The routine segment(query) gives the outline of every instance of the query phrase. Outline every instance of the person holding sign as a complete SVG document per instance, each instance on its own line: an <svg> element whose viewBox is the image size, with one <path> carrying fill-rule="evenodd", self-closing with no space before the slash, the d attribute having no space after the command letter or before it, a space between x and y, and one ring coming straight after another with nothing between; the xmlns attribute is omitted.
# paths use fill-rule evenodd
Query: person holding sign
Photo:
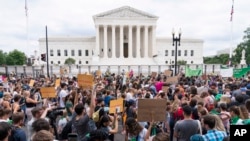
<svg viewBox="0 0 250 141"><path fill-rule="evenodd" d="M90 128L90 124L91 124L95 121L91 122L94 111L95 106L96 92L96 86L94 86L91 97L90 108L88 113L87 114L84 106L83 103L79 103L75 106L74 111L76 114L76 118L75 116L72 120L72 133L77 133L78 137L77 138L78 141L83 140L85 139L87 134L91 132L94 129ZM91 126L92 128L92 125Z"/></svg>
<svg viewBox="0 0 250 141"><path fill-rule="evenodd" d="M116 112L114 115L113 127L115 128L113 128L110 126L112 121L111 117L107 114L103 115L100 119L99 123L98 127L99 125L98 129L102 130L105 134L107 134L110 141L114 141L114 133L115 135L118 131L118 117Z"/></svg>
<svg viewBox="0 0 250 141"><path fill-rule="evenodd" d="M137 122L135 118L130 117L128 118L127 119L125 124L126 126L126 132L125 141L147 141L149 139L150 133L151 130L148 131L146 128L141 126L140 123Z"/></svg>

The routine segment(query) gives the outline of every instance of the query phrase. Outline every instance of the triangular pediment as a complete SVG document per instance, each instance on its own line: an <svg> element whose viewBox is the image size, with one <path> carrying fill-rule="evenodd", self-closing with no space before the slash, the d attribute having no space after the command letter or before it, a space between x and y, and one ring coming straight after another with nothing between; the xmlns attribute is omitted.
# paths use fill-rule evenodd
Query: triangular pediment
<svg viewBox="0 0 250 141"><path fill-rule="evenodd" d="M130 17L139 18L147 18L158 19L158 17L148 13L142 11L128 6L123 6L125 7L122 7L108 11L98 14L93 16L93 18L103 18L101 17L106 18L132 18Z"/></svg>

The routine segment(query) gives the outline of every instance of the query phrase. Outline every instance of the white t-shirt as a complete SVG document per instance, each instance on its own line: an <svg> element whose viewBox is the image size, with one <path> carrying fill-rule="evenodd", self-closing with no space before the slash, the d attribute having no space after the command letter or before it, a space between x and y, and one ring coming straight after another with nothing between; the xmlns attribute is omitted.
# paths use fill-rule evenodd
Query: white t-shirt
<svg viewBox="0 0 250 141"><path fill-rule="evenodd" d="M138 138L138 140L136 141L146 141L144 139L146 135L147 131L146 127L145 129L144 127L143 130L139 133ZM131 136L129 133L128 138L130 141L132 138L136 138L136 136Z"/></svg>
<svg viewBox="0 0 250 141"><path fill-rule="evenodd" d="M67 94L66 90L62 89L59 94L59 103L60 107L65 107L65 102L64 104L63 97L64 99L67 95Z"/></svg>
<svg viewBox="0 0 250 141"><path fill-rule="evenodd" d="M126 92L126 101L129 101L130 99L134 99L133 98L132 94L128 92L127 94Z"/></svg>

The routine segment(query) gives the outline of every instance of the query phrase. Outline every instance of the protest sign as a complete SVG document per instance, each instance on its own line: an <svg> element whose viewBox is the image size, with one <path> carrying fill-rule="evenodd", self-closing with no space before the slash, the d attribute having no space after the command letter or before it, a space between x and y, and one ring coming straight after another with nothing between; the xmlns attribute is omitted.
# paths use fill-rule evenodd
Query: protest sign
<svg viewBox="0 0 250 141"><path fill-rule="evenodd" d="M94 83L94 81L93 83L94 79L92 75L84 74L78 74L77 79L78 80L78 84L81 88L81 86L84 87L92 87Z"/></svg>
<svg viewBox="0 0 250 141"><path fill-rule="evenodd" d="M233 69L233 77L237 78L241 78L247 74L248 72L249 70L250 72L250 68L243 68L239 69Z"/></svg>
<svg viewBox="0 0 250 141"><path fill-rule="evenodd" d="M56 91L54 87L44 87L40 88L40 89L42 97L43 98L55 98L56 96Z"/></svg>
<svg viewBox="0 0 250 141"><path fill-rule="evenodd" d="M157 76L157 72L152 72L151 75L151 77L156 77Z"/></svg>
<svg viewBox="0 0 250 141"><path fill-rule="evenodd" d="M97 76L101 76L101 74L102 74L100 70L97 70L96 73Z"/></svg>
<svg viewBox="0 0 250 141"><path fill-rule="evenodd" d="M166 81L166 83L168 83L173 84L178 83L178 76L174 76L172 77L168 77Z"/></svg>
<svg viewBox="0 0 250 141"><path fill-rule="evenodd" d="M202 74L202 69L201 68L197 69L191 69L188 67L186 67L185 70L185 75L186 77L197 76L201 76Z"/></svg>
<svg viewBox="0 0 250 141"><path fill-rule="evenodd" d="M165 121L166 109L166 102L168 101L161 99L138 99L138 111L137 118L139 122L151 122L152 120L157 121Z"/></svg>
<svg viewBox="0 0 250 141"><path fill-rule="evenodd" d="M162 88L163 92L167 93L169 88L168 86L162 86Z"/></svg>
<svg viewBox="0 0 250 141"><path fill-rule="evenodd" d="M117 108L117 112L123 112L123 108L124 104L123 105L124 100L122 98L115 100L111 100L110 102L109 113L115 113L116 111Z"/></svg>
<svg viewBox="0 0 250 141"><path fill-rule="evenodd" d="M166 76L171 76L172 75L172 71L170 70L165 70L164 73Z"/></svg>
<svg viewBox="0 0 250 141"><path fill-rule="evenodd" d="M60 79L56 79L55 86L55 87L59 87L60 86L60 82L61 80Z"/></svg>
<svg viewBox="0 0 250 141"><path fill-rule="evenodd" d="M30 87L34 87L33 86L35 82L35 80L31 79L29 85Z"/></svg>

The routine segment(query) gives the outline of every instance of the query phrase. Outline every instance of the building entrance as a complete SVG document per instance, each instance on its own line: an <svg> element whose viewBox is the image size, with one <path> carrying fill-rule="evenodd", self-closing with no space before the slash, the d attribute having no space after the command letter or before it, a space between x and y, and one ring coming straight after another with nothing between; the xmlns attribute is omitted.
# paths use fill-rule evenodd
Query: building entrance
<svg viewBox="0 0 250 141"><path fill-rule="evenodd" d="M124 58L128 58L128 43L124 43L123 49L124 55L123 53Z"/></svg>

